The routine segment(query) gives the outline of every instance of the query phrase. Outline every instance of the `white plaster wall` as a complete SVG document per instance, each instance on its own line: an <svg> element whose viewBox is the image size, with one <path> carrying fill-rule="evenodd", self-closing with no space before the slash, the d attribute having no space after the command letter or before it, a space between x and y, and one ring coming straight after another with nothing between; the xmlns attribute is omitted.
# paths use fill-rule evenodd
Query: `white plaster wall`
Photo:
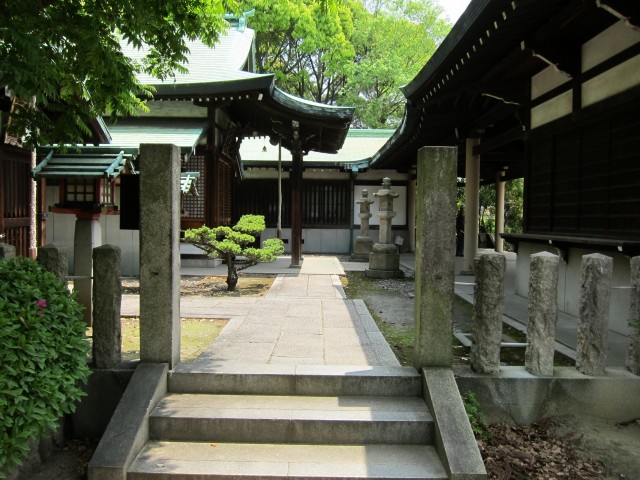
<svg viewBox="0 0 640 480"><path fill-rule="evenodd" d="M553 89L568 82L571 79L554 67L549 66L537 74L532 77L531 88L531 98L535 99Z"/></svg>
<svg viewBox="0 0 640 480"><path fill-rule="evenodd" d="M627 90L640 84L640 56L636 56L617 66L586 82L582 86L582 106L585 107Z"/></svg>
<svg viewBox="0 0 640 480"><path fill-rule="evenodd" d="M347 254L351 252L350 243L350 231L347 227L343 229L302 229L302 238L304 242L302 246L302 253L335 254ZM290 241L285 244L285 254L291 254L291 230L288 228L283 229L282 238ZM276 238L276 229L272 228L268 228L261 234L261 241L270 238Z"/></svg>
<svg viewBox="0 0 640 480"><path fill-rule="evenodd" d="M551 122L564 116L568 115L572 112L573 92L569 90L553 98L542 104L531 109L531 128L535 128Z"/></svg>
<svg viewBox="0 0 640 480"><path fill-rule="evenodd" d="M582 45L582 73L590 69L617 54L636 43L640 42L640 32L629 28L623 21L619 21Z"/></svg>
<svg viewBox="0 0 640 480"><path fill-rule="evenodd" d="M581 268L582 256L598 252L594 250L569 248L567 261L560 261L558 293L557 299L559 310L574 316L579 317L579 308ZM541 244L520 242L516 264L516 293L528 299L528 294L530 270L530 255L544 251L548 251L557 254L557 250L551 246L547 247ZM630 293L628 289L612 289L610 313L610 329L625 336L628 332L628 325L630 301ZM600 252L613 258L614 264L613 269L612 286L630 286L630 263L629 258L619 253L609 252Z"/></svg>

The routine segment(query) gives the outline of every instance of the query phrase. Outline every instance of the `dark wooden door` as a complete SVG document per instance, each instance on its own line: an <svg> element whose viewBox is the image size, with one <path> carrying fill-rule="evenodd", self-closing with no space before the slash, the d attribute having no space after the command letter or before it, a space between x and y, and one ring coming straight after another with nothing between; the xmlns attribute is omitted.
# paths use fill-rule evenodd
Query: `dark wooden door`
<svg viewBox="0 0 640 480"><path fill-rule="evenodd" d="M29 256L30 235L31 185L31 156L30 151L7 146L1 146L0 152L0 235L5 235L0 241L16 246L16 255Z"/></svg>

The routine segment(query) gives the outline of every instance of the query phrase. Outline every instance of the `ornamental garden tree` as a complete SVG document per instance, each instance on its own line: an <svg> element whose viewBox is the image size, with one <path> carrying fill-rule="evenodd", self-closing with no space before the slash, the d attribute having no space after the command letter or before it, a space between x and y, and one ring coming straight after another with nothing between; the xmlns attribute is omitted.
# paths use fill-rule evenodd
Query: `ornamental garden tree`
<svg viewBox="0 0 640 480"><path fill-rule="evenodd" d="M221 258L226 262L228 271L226 282L228 291L235 291L238 280L238 271L261 262L273 262L279 254L284 253L284 246L282 240L275 238L265 240L262 244L262 248L254 248L255 236L259 235L266 227L264 217L260 215L243 215L234 227L222 226L211 228L205 226L195 229L190 229L185 232L185 241L203 250L212 258ZM236 263L237 257L243 257L247 260L240 264Z"/></svg>

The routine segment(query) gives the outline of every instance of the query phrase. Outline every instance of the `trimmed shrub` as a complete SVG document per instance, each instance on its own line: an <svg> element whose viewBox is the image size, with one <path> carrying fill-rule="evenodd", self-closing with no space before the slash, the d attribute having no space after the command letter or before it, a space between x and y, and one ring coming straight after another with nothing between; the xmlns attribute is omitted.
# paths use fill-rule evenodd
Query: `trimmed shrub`
<svg viewBox="0 0 640 480"><path fill-rule="evenodd" d="M29 454L29 440L57 427L57 422L62 416L75 410L75 404L84 394L80 383L86 383L90 372L87 362L88 344L85 332L86 328L82 315L82 308L64 284L34 261L23 257L16 257L5 261L0 259L0 363L0 478L4 478L3 471L8 471L21 463Z"/></svg>

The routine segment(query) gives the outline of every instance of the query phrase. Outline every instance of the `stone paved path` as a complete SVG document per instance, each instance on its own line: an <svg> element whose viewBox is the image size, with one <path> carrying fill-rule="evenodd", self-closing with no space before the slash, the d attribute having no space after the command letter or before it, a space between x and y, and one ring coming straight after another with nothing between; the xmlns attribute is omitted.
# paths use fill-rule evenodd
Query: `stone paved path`
<svg viewBox="0 0 640 480"><path fill-rule="evenodd" d="M190 296L181 298L181 316L201 318L229 318L229 322L218 337L193 364L199 366L206 364L224 365L239 364L338 365L399 366L398 361L370 315L363 301L346 299L338 275L318 275L298 274L294 275L278 275L266 297L220 298ZM136 295L123 295L122 315L136 315L138 308Z"/></svg>

